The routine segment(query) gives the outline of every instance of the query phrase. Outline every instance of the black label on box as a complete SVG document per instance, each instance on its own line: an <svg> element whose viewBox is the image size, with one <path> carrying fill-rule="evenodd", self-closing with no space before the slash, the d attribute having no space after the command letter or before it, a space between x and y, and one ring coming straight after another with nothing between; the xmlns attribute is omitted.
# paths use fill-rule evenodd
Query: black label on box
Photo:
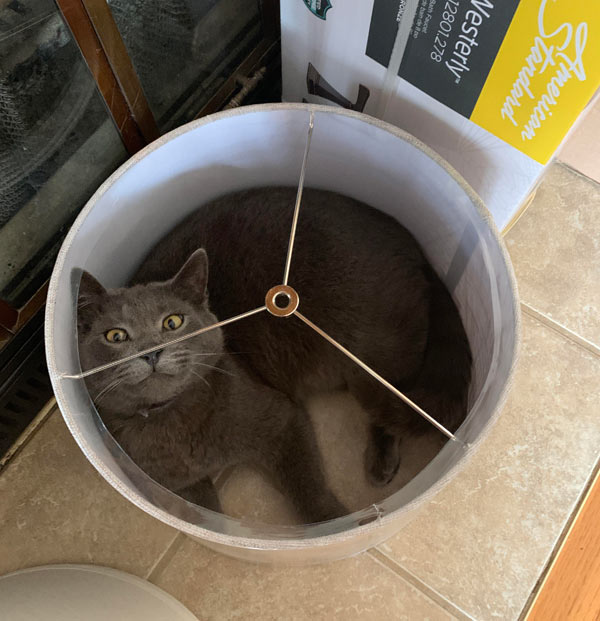
<svg viewBox="0 0 600 621"><path fill-rule="evenodd" d="M498 52L520 0L420 0L400 69L399 75L421 90L468 118L471 114ZM388 66L399 23L403 17L405 0L374 0L366 54L384 66Z"/></svg>

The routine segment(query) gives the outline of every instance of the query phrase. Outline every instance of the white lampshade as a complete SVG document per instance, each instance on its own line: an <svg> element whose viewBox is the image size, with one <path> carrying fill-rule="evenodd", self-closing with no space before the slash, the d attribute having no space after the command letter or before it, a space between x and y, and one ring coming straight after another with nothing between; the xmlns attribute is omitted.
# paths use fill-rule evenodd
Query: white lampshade
<svg viewBox="0 0 600 621"><path fill-rule="evenodd" d="M520 343L520 315L513 271L506 250L486 209L466 182L437 155L404 131L372 118L338 108L297 104L276 104L240 108L202 118L163 136L124 164L99 189L80 214L63 244L50 284L46 315L47 359L57 401L72 434L91 463L123 495L147 513L225 553L252 560L311 562L340 558L374 546L398 531L463 465L497 417L510 385ZM456 434L461 442L447 442L437 456L410 482L377 506L321 524L304 526L270 526L224 516L189 503L156 484L129 459L104 428L82 380L62 377L80 372L76 332L76 300L79 268L87 269L109 287L125 284L152 245L199 205L225 193L256 186L298 184L311 109L315 113L314 130L306 175L306 186L336 191L364 202L393 216L413 233L456 301L472 348L474 365L469 414Z"/></svg>

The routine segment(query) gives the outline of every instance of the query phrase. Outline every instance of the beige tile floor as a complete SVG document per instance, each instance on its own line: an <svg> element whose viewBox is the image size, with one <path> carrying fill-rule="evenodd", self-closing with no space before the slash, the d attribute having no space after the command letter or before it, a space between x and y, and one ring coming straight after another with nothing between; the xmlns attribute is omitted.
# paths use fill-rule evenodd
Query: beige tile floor
<svg viewBox="0 0 600 621"><path fill-rule="evenodd" d="M221 556L143 514L111 489L84 459L57 412L51 413L0 475L0 574L31 565L55 562L81 562L107 565L146 577L184 602L201 619L436 619L516 620L521 616L597 462L600 444L600 327L597 310L600 305L600 184L559 163L552 165L530 208L507 236L522 294L524 344L515 387L499 423L469 465L399 534L376 549L353 558L327 565L299 568L256 566ZM338 492L351 507L381 494L347 473L361 470L347 467L352 459L360 461L363 416L356 404L340 393L311 404L320 437L333 437L342 453L328 456L328 471ZM250 513L267 520L293 519L285 500L250 471L239 471L227 480L222 491L226 508L233 513ZM398 485L426 462L436 450L436 437L424 438L393 485ZM347 417L345 425L339 415L342 404ZM359 433L347 435L348 426Z"/></svg>

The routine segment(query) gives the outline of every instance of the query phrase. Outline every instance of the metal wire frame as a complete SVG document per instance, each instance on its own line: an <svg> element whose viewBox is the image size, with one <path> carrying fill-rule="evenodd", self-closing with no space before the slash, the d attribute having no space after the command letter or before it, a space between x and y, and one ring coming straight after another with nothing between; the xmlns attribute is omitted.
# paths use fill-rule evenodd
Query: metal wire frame
<svg viewBox="0 0 600 621"><path fill-rule="evenodd" d="M314 126L314 111L310 110L305 148L299 179L296 201L293 215L283 279L283 284L272 288L267 293L265 305L187 334L136 353L82 372L77 374L61 374L60 379L81 379L132 360L136 358L195 337L199 335L243 319L266 310L277 316L282 317L293 315L300 320L335 347L392 393L399 398L449 439L460 442L455 435L428 413L369 366L297 310L299 295L288 285L288 281L292 258L308 159ZM288 306L284 308L279 307L275 302L275 298L283 293L288 296ZM295 297L290 297L289 291L293 292Z"/></svg>

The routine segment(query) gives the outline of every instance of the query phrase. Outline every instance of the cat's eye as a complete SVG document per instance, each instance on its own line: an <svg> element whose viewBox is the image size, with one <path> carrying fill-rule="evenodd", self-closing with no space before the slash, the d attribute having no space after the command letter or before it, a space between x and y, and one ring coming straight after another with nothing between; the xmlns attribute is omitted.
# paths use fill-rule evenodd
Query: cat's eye
<svg viewBox="0 0 600 621"><path fill-rule="evenodd" d="M105 333L106 340L112 343L119 343L124 341L128 339L128 335L126 331L122 329L112 329Z"/></svg>
<svg viewBox="0 0 600 621"><path fill-rule="evenodd" d="M183 315L176 314L172 314L165 318L163 322L163 328L169 330L175 330L179 328L183 323Z"/></svg>

